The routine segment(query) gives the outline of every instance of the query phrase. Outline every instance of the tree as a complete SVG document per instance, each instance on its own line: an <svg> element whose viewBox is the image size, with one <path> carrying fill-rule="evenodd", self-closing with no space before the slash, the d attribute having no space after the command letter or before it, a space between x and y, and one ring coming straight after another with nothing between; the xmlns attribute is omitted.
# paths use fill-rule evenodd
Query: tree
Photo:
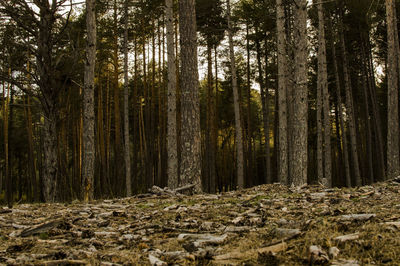
<svg viewBox="0 0 400 266"><path fill-rule="evenodd" d="M323 3L318 3L318 81L317 88L318 94L317 99L318 103L317 116L321 117L321 112L323 112L323 127L321 126L317 133L318 135L318 145L317 152L320 158L318 158L318 176L319 180L325 187L332 187L331 172L331 145L330 141L331 133L330 110L327 74L326 51L325 33L324 12ZM322 120L317 118L317 123L322 124ZM323 153L323 160L322 161L322 155ZM322 136L324 137L322 142Z"/></svg>
<svg viewBox="0 0 400 266"><path fill-rule="evenodd" d="M86 0L86 22L87 32L86 55L84 82L83 117L83 150L84 148L83 157L83 182L82 187L84 191L84 201L87 202L93 199L94 193L94 171L95 149L95 143L94 125L95 121L94 86L95 62L96 58L96 30L95 7L95 0Z"/></svg>
<svg viewBox="0 0 400 266"><path fill-rule="evenodd" d="M179 24L181 55L181 117L182 121L181 138L181 154L180 177L180 185L195 184L195 192L201 192L201 147L200 124L199 90L198 77L197 46L196 27L195 0L181 0L179 3Z"/></svg>
<svg viewBox="0 0 400 266"><path fill-rule="evenodd" d="M397 24L395 14L395 1L391 0L386 0L385 3L386 7L387 37L388 42L387 65L388 92L387 96L388 101L387 112L388 116L387 147L387 177L390 178L396 177L400 173L399 154L399 130L398 97L398 84L399 80L397 64L399 57L395 42L395 36Z"/></svg>
<svg viewBox="0 0 400 266"><path fill-rule="evenodd" d="M64 90L68 81L68 77L60 73L59 68L64 61L59 59L68 56L63 47L59 46L63 35L68 25L71 8L65 20L59 13L66 0L50 2L46 0L39 0L34 2L34 4L29 4L25 1L21 0L1 0L1 12L7 16L16 23L20 30L29 34L31 39L36 45L28 43L26 49L30 49L35 56L36 62L36 67L33 77L37 84L39 90L35 96L39 99L42 108L44 120L43 124L44 128L43 132L44 136L43 141L44 156L43 169L43 188L44 200L48 202L52 202L56 200L57 192L57 180L59 179L60 171L58 164L58 154L57 127L59 111L59 98L60 92ZM21 89L26 91L24 86L16 78L11 81L16 84Z"/></svg>
<svg viewBox="0 0 400 266"><path fill-rule="evenodd" d="M124 48L123 46L124 52L124 150L125 172L126 192L126 196L129 197L132 195L131 174L130 144L129 123L129 88L128 65L128 33L129 15L129 11L128 0L125 0L124 5L125 18L124 19Z"/></svg>
<svg viewBox="0 0 400 266"><path fill-rule="evenodd" d="M232 24L231 19L230 0L227 0L227 13L228 27L229 47L230 61L232 80L232 85L234 101L235 123L235 141L237 152L236 156L237 162L237 185L240 190L244 187L244 169L243 146L243 140L242 133L241 118L239 102L239 97L237 81L236 70L235 56L233 42Z"/></svg>
<svg viewBox="0 0 400 266"><path fill-rule="evenodd" d="M277 25L278 54L278 98L279 114L278 112L279 119L278 136L279 134L278 151L279 158L278 165L278 180L283 184L287 184L289 171L288 170L288 147L287 124L287 84L286 80L287 76L286 63L286 53L285 30L285 19L284 8L282 0L277 0L276 9L277 7L277 17L276 21Z"/></svg>
<svg viewBox="0 0 400 266"><path fill-rule="evenodd" d="M290 169L291 181L296 187L307 183L307 151L308 147L307 143L308 133L307 118L308 104L307 71L307 0L295 0L294 7L294 41L295 53L294 51L295 87L293 97L294 108L297 110L293 113L293 135L293 146L291 151L292 155L292 159L290 162Z"/></svg>
<svg viewBox="0 0 400 266"><path fill-rule="evenodd" d="M173 0L166 0L165 3L166 7L165 10L167 34L166 36L167 40L168 80L168 91L167 106L168 110L167 127L167 142L168 164L167 168L168 180L168 187L173 189L177 187L179 179L178 176L178 160L177 131L176 93L177 82L176 81L176 67L174 35L173 14Z"/></svg>

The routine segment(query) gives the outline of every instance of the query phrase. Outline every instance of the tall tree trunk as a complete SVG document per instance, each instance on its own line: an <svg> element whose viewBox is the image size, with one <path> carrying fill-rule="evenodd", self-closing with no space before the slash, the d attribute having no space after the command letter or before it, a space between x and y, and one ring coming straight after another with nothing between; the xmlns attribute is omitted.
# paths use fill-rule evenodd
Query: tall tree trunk
<svg viewBox="0 0 400 266"><path fill-rule="evenodd" d="M208 43L207 48L207 71L208 69L207 80L208 89L207 98L207 105L208 115L207 119L208 127L208 132L206 132L208 139L208 150L206 151L208 160L208 169L206 169L208 172L208 187L210 193L215 193L215 189L216 161L215 162L216 156L216 148L215 119L215 107L214 109L215 103L215 98L213 82L212 61L212 45Z"/></svg>
<svg viewBox="0 0 400 266"><path fill-rule="evenodd" d="M294 23L296 26L294 29L295 52L294 56L295 76L295 88L293 96L294 98L294 106L296 110L293 114L293 150L291 151L293 155L293 160L290 161L291 165L290 169L291 177L291 181L296 187L307 183L307 151L308 147L307 143L308 133L307 115L308 109L307 80L307 0L295 0L294 11Z"/></svg>
<svg viewBox="0 0 400 266"><path fill-rule="evenodd" d="M56 199L56 192L58 176L58 159L57 152L58 148L57 131L57 113L54 107L49 106L49 110L44 114L44 137L43 141L44 159L43 179L44 191L44 198L45 202L54 202Z"/></svg>
<svg viewBox="0 0 400 266"><path fill-rule="evenodd" d="M113 52L113 59L114 71L113 75L114 101L114 123L115 127L114 160L114 172L115 176L114 183L114 192L120 195L120 189L123 188L119 186L120 182L124 181L123 175L121 173L121 167L118 166L121 164L122 155L121 152L121 124L120 101L119 73L119 60L118 55L119 51L118 38L118 7L117 2L118 1L114 0L114 6L113 21L114 25Z"/></svg>
<svg viewBox="0 0 400 266"><path fill-rule="evenodd" d="M336 50L334 40L332 40L332 55L334 68L336 89L338 109L340 124L340 129L342 137L343 154L345 169L345 182L347 187L351 187L351 181L348 151L347 138L345 129L344 125L343 110L341 92L340 80L336 55ZM334 31L332 25L333 24L330 24L332 33L332 37L334 35Z"/></svg>
<svg viewBox="0 0 400 266"><path fill-rule="evenodd" d="M83 190L83 198L86 203L94 198L94 177L95 143L94 123L95 125L94 84L95 65L96 53L96 31L95 8L95 0L86 0L86 13L87 18L86 22L87 30L86 58L85 67L84 83L85 83L83 103L83 148L84 149L83 156L83 182L82 186Z"/></svg>
<svg viewBox="0 0 400 266"><path fill-rule="evenodd" d="M4 126L3 124L4 136L4 145L5 167L5 184L7 203L9 208L12 208L13 203L12 194L13 194L12 189L12 182L10 173L9 152L9 126L8 122L9 114L9 101L11 85L9 84L8 83L7 89L7 93L5 96L5 87L3 82L3 97L4 101L3 106L3 118ZM9 76L11 76L11 70L9 70Z"/></svg>
<svg viewBox="0 0 400 266"><path fill-rule="evenodd" d="M232 84L234 100L235 124L235 130L236 136L235 141L237 152L237 185L239 189L244 188L244 172L243 143L242 130L240 108L238 86L237 82L236 71L236 66L234 50L233 42L232 29L232 24L230 16L230 0L227 0L228 29L229 44L230 56L230 60L232 80Z"/></svg>
<svg viewBox="0 0 400 266"><path fill-rule="evenodd" d="M261 53L260 42L258 38L256 38L255 43L256 43L257 61L259 79L262 109L263 127L265 143L264 145L265 153L265 171L264 175L263 182L267 184L272 183L271 173L270 154L270 145L269 122L269 94L267 84L267 73L265 75L265 82L263 75L262 66ZM265 64L268 65L267 58L267 54L266 56L266 60ZM258 36L258 28L256 28L256 33ZM265 71L267 72L267 67Z"/></svg>
<svg viewBox="0 0 400 266"><path fill-rule="evenodd" d="M288 128L287 119L287 93L286 70L287 59L286 56L285 25L285 16L283 2L282 0L277 0L276 8L277 10L277 20L278 56L278 101L279 111L278 118L279 116L278 136L279 134L278 143L279 147L278 154L278 181L284 184L288 184L288 143L287 126Z"/></svg>
<svg viewBox="0 0 400 266"><path fill-rule="evenodd" d="M201 181L201 145L200 122L200 111L199 94L198 73L196 23L195 6L195 0L181 0L179 3L179 24L181 51L181 92L182 90L181 101L182 126L181 139L182 145L181 152L180 185L190 184L195 184L195 192L202 192Z"/></svg>
<svg viewBox="0 0 400 266"><path fill-rule="evenodd" d="M246 68L246 80L247 84L246 88L247 98L247 107L246 111L247 111L246 115L247 125L247 162L247 181L250 187L255 183L253 175L253 162L252 157L253 159L252 142L252 135L251 112L251 83L250 55L249 26L246 20L246 50L247 54L246 59L247 59Z"/></svg>
<svg viewBox="0 0 400 266"><path fill-rule="evenodd" d="M125 0L124 7L125 16L124 29L124 89L124 151L125 173L126 196L129 197L132 195L131 172L130 147L129 121L129 89L128 66L128 31L129 13L128 0Z"/></svg>
<svg viewBox="0 0 400 266"><path fill-rule="evenodd" d="M396 23L395 12L395 1L391 0L386 0L385 3L386 7L387 33L388 44L387 63L388 94L387 114L388 116L387 143L387 177L392 178L398 176L400 172L399 153L399 136L398 95L398 70L397 66L398 56L395 41L395 27Z"/></svg>
<svg viewBox="0 0 400 266"><path fill-rule="evenodd" d="M166 8L165 12L166 18L167 37L168 69L168 96L167 100L168 110L168 114L167 137L168 171L168 187L172 189L176 188L178 185L178 165L177 148L178 150L177 141L177 124L176 101L176 88L177 84L176 79L176 71L174 33L173 16L173 0L166 0Z"/></svg>
<svg viewBox="0 0 400 266"><path fill-rule="evenodd" d="M318 175L322 184L327 187L332 187L332 178L331 171L332 173L331 146L331 132L330 109L328 86L326 52L325 27L324 11L322 2L318 6L319 29L318 32L318 80L318 91L321 95L322 105L321 111L323 111L323 144L324 172ZM322 133L321 136L322 139Z"/></svg>
<svg viewBox="0 0 400 266"><path fill-rule="evenodd" d="M355 181L355 186L360 186L362 182L361 181L359 162L357 144L355 119L353 103L352 90L351 82L348 67L348 62L345 42L343 28L343 23L341 20L340 31L340 37L342 54L343 64L344 82L345 86L346 98L346 110L348 114L350 141L350 146L352 155L354 171Z"/></svg>

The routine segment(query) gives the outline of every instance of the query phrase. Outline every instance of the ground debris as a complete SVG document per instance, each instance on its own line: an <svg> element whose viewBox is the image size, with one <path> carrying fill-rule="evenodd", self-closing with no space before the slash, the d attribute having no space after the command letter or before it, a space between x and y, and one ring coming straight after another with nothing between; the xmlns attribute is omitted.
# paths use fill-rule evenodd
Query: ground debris
<svg viewBox="0 0 400 266"><path fill-rule="evenodd" d="M400 183L394 180L373 185L351 189L326 188L312 185L289 188L280 184L264 185L238 191L223 192L215 195L189 195L191 187L178 190L155 187L149 193L121 199L101 200L87 204L76 201L69 204L16 204L12 209L0 208L0 264L19 265L68 265L73 264L96 265L304 265L322 263L329 265L400 265L400 199L399 195Z"/></svg>

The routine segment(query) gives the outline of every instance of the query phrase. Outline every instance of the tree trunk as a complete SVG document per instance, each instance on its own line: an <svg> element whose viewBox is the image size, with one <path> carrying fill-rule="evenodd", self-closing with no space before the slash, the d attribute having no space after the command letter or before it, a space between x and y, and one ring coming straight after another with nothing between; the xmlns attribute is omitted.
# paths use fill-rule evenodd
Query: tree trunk
<svg viewBox="0 0 400 266"><path fill-rule="evenodd" d="M44 122L44 138L43 142L44 158L43 181L44 188L43 189L44 198L45 202L54 202L56 199L56 192L58 176L59 172L58 173L57 149L58 151L57 128L57 114L53 107L49 107L49 112L45 113Z"/></svg>
<svg viewBox="0 0 400 266"><path fill-rule="evenodd" d="M307 0L296 0L294 7L294 23L296 26L294 30L295 64L295 88L293 96L294 98L294 106L296 110L293 114L293 148L292 152L293 158L290 169L291 177L291 182L296 186L300 186L307 183L307 140L308 136L307 125L308 98L307 91L307 9Z"/></svg>
<svg viewBox="0 0 400 266"><path fill-rule="evenodd" d="M96 31L95 8L95 0L86 0L86 8L87 18L86 22L87 30L86 59L85 65L84 82L85 84L83 100L83 150L84 148L83 157L83 174L82 178L83 182L82 186L83 190L83 198L85 202L93 200L94 194L94 171L95 149L95 139L94 126L95 122L94 87L95 62L96 56Z"/></svg>
<svg viewBox="0 0 400 266"><path fill-rule="evenodd" d="M322 108L319 110L323 112L323 131L321 132L321 141L322 139L322 132L323 132L323 147L324 169L324 173L320 172L318 176L320 181L324 186L328 187L332 187L332 178L331 174L332 170L331 151L331 132L330 109L329 99L328 84L327 72L326 51L325 28L324 15L323 3L318 4L318 16L319 20L318 41L318 84L317 88L321 98L322 102ZM320 131L317 133L320 134Z"/></svg>
<svg viewBox="0 0 400 266"><path fill-rule="evenodd" d="M114 192L120 195L120 188L119 186L120 182L123 182L123 176L121 173L121 167L119 167L121 163L122 158L121 149L121 124L120 101L119 73L119 62L118 55L119 51L118 38L118 7L117 2L118 1L114 0L114 6L113 21L114 25L113 48L113 59L114 71L113 75L114 97L114 122L115 128L114 159L114 173L115 177L114 182Z"/></svg>
<svg viewBox="0 0 400 266"><path fill-rule="evenodd" d="M124 7L125 16L124 31L124 91L124 151L125 173L126 196L129 197L132 195L131 172L130 147L129 121L129 89L128 66L128 27L129 17L128 0L125 0Z"/></svg>
<svg viewBox="0 0 400 266"><path fill-rule="evenodd" d="M255 182L253 175L253 163L252 156L253 158L252 141L252 135L251 112L251 80L250 57L249 26L246 20L246 50L247 54L246 59L247 59L246 68L246 80L247 84L246 88L247 98L247 108L246 110L247 130L246 134L247 144L247 181L250 188Z"/></svg>
<svg viewBox="0 0 400 266"><path fill-rule="evenodd" d="M396 22L395 13L395 2L392 0L386 0L385 3L386 7L387 29L388 48L387 59L387 68L388 90L388 101L387 110L388 118L387 141L387 178L392 178L398 176L400 172L399 155L399 135L398 96L398 70L397 65L398 55L396 50L395 37L395 26Z"/></svg>
<svg viewBox="0 0 400 266"><path fill-rule="evenodd" d="M177 141L177 124L176 101L176 65L174 36L173 13L173 0L166 0L166 8L165 13L166 17L167 39L168 67L168 96L167 101L168 109L167 142L168 164L168 187L173 189L178 187L178 167L177 148L178 150Z"/></svg>
<svg viewBox="0 0 400 266"><path fill-rule="evenodd" d="M343 27L343 23L341 21L340 32L340 37L342 53L343 63L344 82L345 86L346 96L346 110L348 114L349 127L350 139L350 145L353 161L354 172L355 178L355 185L360 186L362 182L361 181L359 162L357 147L356 131L355 118L353 104L352 89L350 77L348 69L348 65L346 47L344 37Z"/></svg>
<svg viewBox="0 0 400 266"><path fill-rule="evenodd" d="M182 118L181 145L181 153L180 185L195 184L195 192L202 192L201 181L201 145L200 122L200 111L199 94L198 73L196 23L195 6L195 0L181 0L179 3L179 24L181 51L181 112Z"/></svg>
<svg viewBox="0 0 400 266"><path fill-rule="evenodd" d="M9 125L8 121L9 115L9 101L11 85L9 83L7 90L7 94L5 98L5 87L3 83L3 97L4 101L3 108L3 120L4 124L3 128L4 132L4 145L5 167L5 186L6 192L7 204L9 208L12 208L13 202L12 182L11 178L10 169L10 165L9 158L10 160L9 151ZM9 68L9 76L11 76L11 71Z"/></svg>
<svg viewBox="0 0 400 266"><path fill-rule="evenodd" d="M279 148L278 153L278 181L283 184L288 184L288 155L287 114L287 93L286 70L287 59L286 58L285 26L285 18L283 2L282 0L277 0L276 8L277 8L277 20L278 58L278 101L279 111L278 116L279 118L278 135L279 136L278 141Z"/></svg>
<svg viewBox="0 0 400 266"><path fill-rule="evenodd" d="M235 57L233 44L232 27L232 23L230 17L230 0L227 0L228 27L229 44L230 56L231 72L232 76L232 84L234 100L235 124L235 128L236 136L235 141L237 152L237 185L239 189L244 188L244 173L243 142L242 131L240 109L239 102L238 83L237 85L236 68Z"/></svg>
<svg viewBox="0 0 400 266"><path fill-rule="evenodd" d="M208 183L209 193L215 193L215 189L216 161L215 162L216 156L216 149L215 118L215 96L213 88L212 58L212 45L208 43L207 48L207 71L208 69L207 80L208 89L207 98L208 96L207 103L208 117L207 121L208 125L208 132L205 133L209 136L208 145L208 150L206 151L208 154L208 179L209 177Z"/></svg>
<svg viewBox="0 0 400 266"><path fill-rule="evenodd" d="M265 141L264 145L265 153L265 170L263 182L267 184L273 183L272 182L270 156L270 145L269 122L269 94L267 84L268 84L267 79L267 73L265 75L265 83L264 81L262 67L261 55L260 42L257 37L255 43L256 41L257 62L259 78L261 101L263 124L263 128ZM256 28L256 33L258 36L258 28ZM267 60L267 54L266 57L266 67L268 63ZM267 67L265 71L267 72Z"/></svg>
<svg viewBox="0 0 400 266"><path fill-rule="evenodd" d="M338 109L340 124L341 133L342 137L343 155L345 168L345 182L347 187L351 187L351 181L349 161L348 155L348 151L347 138L344 125L343 110L341 94L341 90L339 74L336 56L336 50L334 41L332 39L332 56L334 68L336 89ZM333 28L331 23L332 37L334 32Z"/></svg>

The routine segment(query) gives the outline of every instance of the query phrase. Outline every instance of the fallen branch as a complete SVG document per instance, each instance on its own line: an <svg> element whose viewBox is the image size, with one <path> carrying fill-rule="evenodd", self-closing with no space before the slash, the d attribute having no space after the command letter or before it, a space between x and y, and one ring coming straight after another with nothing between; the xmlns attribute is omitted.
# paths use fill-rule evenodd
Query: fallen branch
<svg viewBox="0 0 400 266"><path fill-rule="evenodd" d="M21 232L20 236L22 237L26 237L42 233L45 233L58 226L62 221L62 219L57 219L59 220L56 220L41 224L40 225L29 228L26 229Z"/></svg>

